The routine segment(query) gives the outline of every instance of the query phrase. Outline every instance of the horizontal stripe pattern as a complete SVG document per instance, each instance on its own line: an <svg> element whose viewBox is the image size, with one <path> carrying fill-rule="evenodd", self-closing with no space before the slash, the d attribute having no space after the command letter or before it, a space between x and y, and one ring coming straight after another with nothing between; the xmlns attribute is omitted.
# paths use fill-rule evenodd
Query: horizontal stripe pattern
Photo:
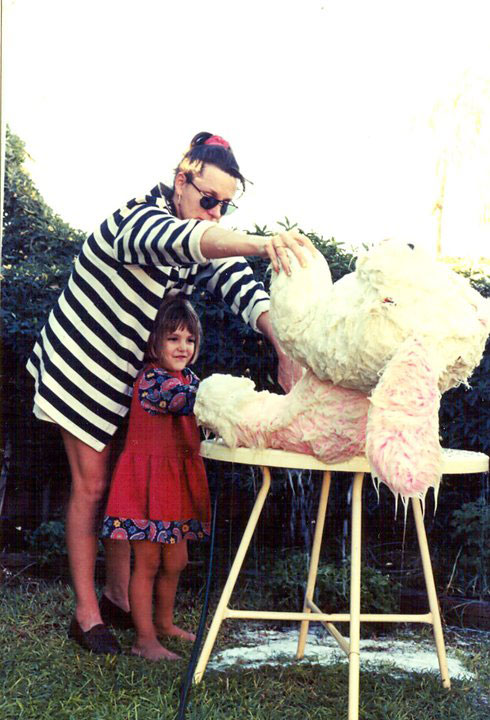
<svg viewBox="0 0 490 720"><path fill-rule="evenodd" d="M233 312L254 328L261 313L269 309L269 301L262 284L256 281L249 265L243 258L208 260L201 255L200 238L213 223L194 220L183 221L176 218L167 210L160 186L156 186L145 198L132 200L114 213L84 242L65 289L51 312L26 365L36 382L35 404L54 421L97 450L103 449L119 426L129 407L133 381L141 368L148 338L157 312L163 298L169 291L190 295L196 286L207 290L217 299L225 302Z"/></svg>

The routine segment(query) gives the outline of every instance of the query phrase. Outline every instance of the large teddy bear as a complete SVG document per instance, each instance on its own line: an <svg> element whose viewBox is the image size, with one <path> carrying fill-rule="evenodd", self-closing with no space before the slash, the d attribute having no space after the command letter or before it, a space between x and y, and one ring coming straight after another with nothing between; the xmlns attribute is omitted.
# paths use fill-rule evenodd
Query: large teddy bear
<svg viewBox="0 0 490 720"><path fill-rule="evenodd" d="M324 462L336 462L366 453L374 479L386 483L396 496L424 498L429 486L437 493L442 467L438 414L441 392L466 382L481 358L490 329L490 302L473 289L468 281L418 247L393 241L385 241L358 256L355 271L333 284L326 259L318 252L303 269L290 252L292 274L274 273L271 284L271 318L274 330L285 352L307 369L302 378L287 396L255 391L252 380L215 374L201 382L194 409L199 423L223 439L226 445L281 449L314 455Z"/></svg>

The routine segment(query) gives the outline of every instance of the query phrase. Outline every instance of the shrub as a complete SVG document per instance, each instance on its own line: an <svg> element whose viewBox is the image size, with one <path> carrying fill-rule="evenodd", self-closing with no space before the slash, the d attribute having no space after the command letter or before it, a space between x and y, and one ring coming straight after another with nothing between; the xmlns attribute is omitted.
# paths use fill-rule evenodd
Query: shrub
<svg viewBox="0 0 490 720"><path fill-rule="evenodd" d="M24 365L37 333L43 325L52 306L66 282L73 259L85 237L80 231L74 230L47 206L24 167L26 153L24 143L7 128L6 143L6 163L2 254L3 272L1 316L3 323L3 341L17 362Z"/></svg>
<svg viewBox="0 0 490 720"><path fill-rule="evenodd" d="M26 540L27 546L30 551L38 556L38 560L41 565L45 565L59 559L67 556L65 540L65 524L61 521L48 521L40 525L33 531L26 531Z"/></svg>
<svg viewBox="0 0 490 720"><path fill-rule="evenodd" d="M266 556L260 568L260 598L262 603L267 596L271 607L289 609L293 606L302 607L306 585L309 562L309 554L300 550L289 550L279 555L273 552ZM319 565L315 590L315 601L328 611L342 612L348 610L350 593L350 565L344 564L336 565L322 560ZM374 568L364 565L361 572L361 605L364 612L393 612L397 609L399 585L394 579Z"/></svg>
<svg viewBox="0 0 490 720"><path fill-rule="evenodd" d="M456 576L455 585L459 585L463 593L469 593L482 599L490 593L490 506L485 497L481 496L477 501L465 503L453 513L451 524L453 531L453 536L460 544L456 556L454 567Z"/></svg>

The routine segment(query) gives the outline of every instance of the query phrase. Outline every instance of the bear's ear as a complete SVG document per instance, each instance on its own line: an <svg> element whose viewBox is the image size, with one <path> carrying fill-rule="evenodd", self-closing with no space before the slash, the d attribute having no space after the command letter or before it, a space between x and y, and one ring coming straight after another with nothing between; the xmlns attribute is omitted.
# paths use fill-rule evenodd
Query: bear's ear
<svg viewBox="0 0 490 720"><path fill-rule="evenodd" d="M385 483L396 496L401 495L403 501L410 497L424 498L428 487L434 487L436 496L442 472L442 455L439 440L439 416L440 394L438 387L438 377L429 348L416 338L409 338L401 346L388 363L378 383L371 396L367 422L366 451L374 478Z"/></svg>

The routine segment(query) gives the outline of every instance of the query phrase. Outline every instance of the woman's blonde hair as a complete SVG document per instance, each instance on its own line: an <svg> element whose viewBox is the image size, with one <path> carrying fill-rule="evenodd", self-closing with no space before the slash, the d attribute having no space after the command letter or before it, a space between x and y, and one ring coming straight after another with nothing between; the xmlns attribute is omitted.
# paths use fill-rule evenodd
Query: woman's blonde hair
<svg viewBox="0 0 490 720"><path fill-rule="evenodd" d="M192 363L196 361L199 353L202 337L202 330L199 318L195 310L189 301L180 296L172 296L165 299L162 303L156 316L152 332L149 337L145 357L145 361L150 362L157 362L161 361L160 352L165 335L171 334L181 327L185 327L195 338L195 350L190 362Z"/></svg>

